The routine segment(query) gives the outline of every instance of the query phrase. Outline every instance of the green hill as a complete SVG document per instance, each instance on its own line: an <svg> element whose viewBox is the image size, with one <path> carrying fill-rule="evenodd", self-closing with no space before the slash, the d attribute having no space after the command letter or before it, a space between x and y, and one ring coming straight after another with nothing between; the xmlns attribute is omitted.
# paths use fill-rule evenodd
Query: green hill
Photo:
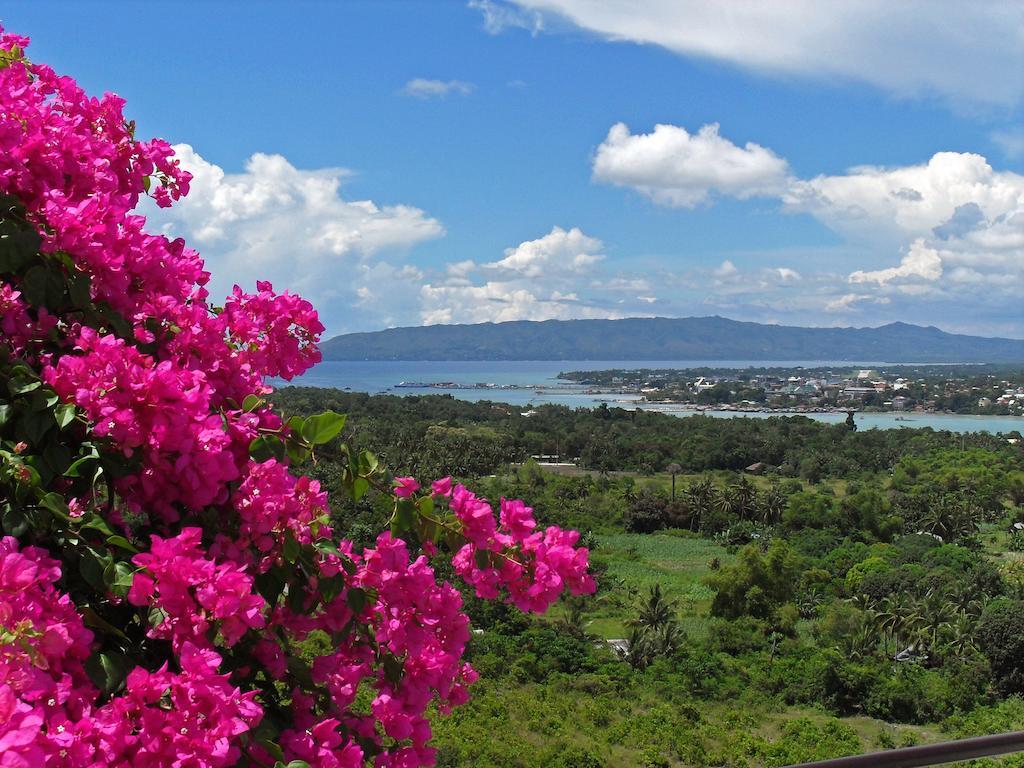
<svg viewBox="0 0 1024 768"><path fill-rule="evenodd" d="M899 362L1024 362L1024 340L979 337L947 333L937 328L894 323L874 328L810 328L741 322L715 316L684 318L635 318L612 320L522 321L468 325L440 325L398 328L337 336L321 345L325 360L789 360L851 360Z"/></svg>

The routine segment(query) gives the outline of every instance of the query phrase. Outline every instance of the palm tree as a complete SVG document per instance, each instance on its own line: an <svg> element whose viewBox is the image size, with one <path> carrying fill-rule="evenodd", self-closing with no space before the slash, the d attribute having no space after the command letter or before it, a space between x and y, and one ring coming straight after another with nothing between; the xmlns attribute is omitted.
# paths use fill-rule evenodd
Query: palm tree
<svg viewBox="0 0 1024 768"><path fill-rule="evenodd" d="M749 479L745 477L741 477L732 487L735 508L741 519L746 519L751 518L756 498L756 489Z"/></svg>
<svg viewBox="0 0 1024 768"><path fill-rule="evenodd" d="M946 641L943 647L943 651L948 653L958 660L968 658L977 651L974 641L975 620L965 612L961 611L952 622L948 625Z"/></svg>
<svg viewBox="0 0 1024 768"><path fill-rule="evenodd" d="M953 617L953 607L941 593L930 590L923 598L916 602L917 613L920 617L915 634L921 641L924 648L930 650L936 649L940 644L940 640L950 630Z"/></svg>
<svg viewBox="0 0 1024 768"><path fill-rule="evenodd" d="M901 593L897 593L887 597L880 603L877 615L879 627L885 639L885 644L887 651L889 639L892 639L896 648L895 652L899 652L900 638L904 633L906 627L905 620L910 611L909 600Z"/></svg>
<svg viewBox="0 0 1024 768"><path fill-rule="evenodd" d="M711 508L716 494L714 483L705 475L700 481L689 486L686 491L687 500L691 509L691 529L696 530L699 526L701 518L704 512Z"/></svg>
<svg viewBox="0 0 1024 768"><path fill-rule="evenodd" d="M587 606L587 599L582 596L571 596L565 599L565 611L558 621L557 626L568 634L581 639L590 639L592 636L588 630L591 621L587 620L585 614Z"/></svg>
<svg viewBox="0 0 1024 768"><path fill-rule="evenodd" d="M762 499L761 506L762 518L764 523L769 525L777 523L781 518L786 506L786 497L777 485L772 485L764 495Z"/></svg>
<svg viewBox="0 0 1024 768"><path fill-rule="evenodd" d="M806 619L812 619L817 615L817 611L824 599L816 586L812 586L799 597L797 605L801 618Z"/></svg>
<svg viewBox="0 0 1024 768"><path fill-rule="evenodd" d="M634 669L644 669L652 659L653 651L649 630L639 627L634 627L626 641L625 648L617 651L621 659L627 662Z"/></svg>
<svg viewBox="0 0 1024 768"><path fill-rule="evenodd" d="M713 504L714 509L719 512L725 517L730 519L736 517L739 507L737 498L732 487L727 487L715 493Z"/></svg>
<svg viewBox="0 0 1024 768"><path fill-rule="evenodd" d="M667 466L665 471L671 474L671 499L674 503L676 499L676 475L682 471L682 467L677 463L673 462Z"/></svg>
<svg viewBox="0 0 1024 768"><path fill-rule="evenodd" d="M676 619L672 618L657 629L648 632L653 653L657 655L669 655L675 652L682 644L686 636Z"/></svg>
<svg viewBox="0 0 1024 768"><path fill-rule="evenodd" d="M630 622L631 626L643 629L657 630L675 620L676 602L671 600L667 600L663 595L660 584L656 584L651 587L647 598L639 607L637 617Z"/></svg>

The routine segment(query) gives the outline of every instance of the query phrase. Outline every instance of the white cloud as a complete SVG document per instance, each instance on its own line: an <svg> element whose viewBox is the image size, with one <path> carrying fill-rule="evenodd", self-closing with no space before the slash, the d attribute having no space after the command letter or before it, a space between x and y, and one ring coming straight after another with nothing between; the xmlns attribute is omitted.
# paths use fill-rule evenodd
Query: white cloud
<svg viewBox="0 0 1024 768"><path fill-rule="evenodd" d="M602 241L584 234L579 228L564 229L556 226L546 235L505 250L503 259L482 264L470 260L448 263L443 279L423 286L420 293L422 322L426 324L449 323L500 322L512 320L534 320L615 317L620 315L600 302L580 298L577 291L584 278L601 259ZM473 281L475 273L485 276L482 283Z"/></svg>
<svg viewBox="0 0 1024 768"><path fill-rule="evenodd" d="M927 163L893 168L870 166L854 167L844 174L818 177L793 183L782 197L787 210L810 213L831 228L855 239L876 240L880 238L932 236L934 229L947 223L961 206L973 205L987 218L992 220L1024 207L1024 176L1009 172L995 172L985 157L972 153L938 152Z"/></svg>
<svg viewBox="0 0 1024 768"><path fill-rule="evenodd" d="M598 148L593 160L593 178L598 181L636 189L660 204L691 208L706 201L714 193L745 199L754 196L778 196L788 185L788 164L771 151L751 142L740 147L720 135L718 124L704 125L695 135L678 126L658 124L650 134L633 134L623 122L611 127L605 140Z"/></svg>
<svg viewBox="0 0 1024 768"><path fill-rule="evenodd" d="M507 281L489 281L482 285L424 285L421 290L422 308L421 319L424 324L503 322L515 320L540 320L620 317L618 313L580 301L576 294L546 291L535 285L524 285Z"/></svg>
<svg viewBox="0 0 1024 768"><path fill-rule="evenodd" d="M406 83L402 89L403 93L420 99L443 98L449 95L467 96L475 90L475 84L459 80L452 80L444 81L435 79L415 78Z"/></svg>
<svg viewBox="0 0 1024 768"><path fill-rule="evenodd" d="M493 31L501 31L505 14L549 14L609 40L654 44L683 55L718 60L763 74L804 77L831 82L837 78L864 82L901 97L937 96L955 103L1005 105L1019 104L1024 90L1024 55L1020 38L1024 13L1018 0L989 0L978 4L953 0L871 0L755 2L744 0L646 0L640 4L626 0L510 0L510 4L482 0L470 4L485 12L485 24ZM544 16L532 16L534 29L544 28Z"/></svg>
<svg viewBox="0 0 1024 768"><path fill-rule="evenodd" d="M916 239L901 260L899 266L875 271L865 271L859 270L850 274L849 279L850 283L876 283L880 285L899 279L918 278L925 281L936 281L942 276L943 268L942 259L937 250L927 247L923 239Z"/></svg>
<svg viewBox="0 0 1024 768"><path fill-rule="evenodd" d="M706 126L693 136L680 126L658 125L652 133L633 135L622 123L614 125L593 159L593 179L633 188L665 206L690 207L710 200L714 192L742 199L757 195L779 199L784 212L809 214L840 235L874 262L871 268L852 269L847 276L801 285L809 298L818 297L820 310L848 311L867 301L868 291L875 291L875 305L896 294L934 300L951 299L951 292L976 293L975 300L1011 305L1024 282L1024 175L993 169L985 157L974 153L939 152L923 163L899 167L859 166L842 173L799 180L790 174L785 160L753 142L741 148L718 135L718 125ZM715 302L729 296L782 295L788 285L804 279L798 271L787 267L742 272L728 259L701 277L695 273L693 286L709 286ZM841 283L860 285L860 293L839 292Z"/></svg>
<svg viewBox="0 0 1024 768"><path fill-rule="evenodd" d="M302 294L317 306L330 332L342 325L351 305L359 302L359 268L377 268L369 261L443 235L443 225L420 209L405 205L380 205L367 200L350 202L339 195L342 181L351 174L343 169L298 170L280 155L253 154L242 173L227 173L220 167L205 160L189 145L174 147L183 167L194 175L189 195L170 209L152 209L148 216L161 230L184 239L201 252L213 276L210 288L214 301L227 294L235 282L251 289L257 279L270 280L278 291L288 289ZM410 281L415 276L386 266L387 279ZM372 293L372 284L363 282Z"/></svg>
<svg viewBox="0 0 1024 768"><path fill-rule="evenodd" d="M738 270L733 263L733 262L727 259L722 262L713 272L714 276L720 279L726 279L734 276L738 274Z"/></svg>
<svg viewBox="0 0 1024 768"><path fill-rule="evenodd" d="M485 30L491 34L499 34L507 29L514 28L525 29L535 36L544 28L543 16L540 12L527 10L508 5L492 0L469 0L468 7L479 10L483 14Z"/></svg>
<svg viewBox="0 0 1024 768"><path fill-rule="evenodd" d="M803 278L798 271L785 267L776 267L774 270L783 282L789 282L801 280Z"/></svg>
<svg viewBox="0 0 1024 768"><path fill-rule="evenodd" d="M507 248L503 259L484 265L489 268L515 272L529 279L557 273L581 273L602 259L600 252L604 246L600 240L586 235L577 227L567 230L556 226L546 235L537 239L524 242L514 248Z"/></svg>
<svg viewBox="0 0 1024 768"><path fill-rule="evenodd" d="M826 303L824 308L826 312L835 313L849 312L859 309L858 304L865 303L887 304L890 303L890 299L886 297L877 298L869 294L860 294L848 293Z"/></svg>

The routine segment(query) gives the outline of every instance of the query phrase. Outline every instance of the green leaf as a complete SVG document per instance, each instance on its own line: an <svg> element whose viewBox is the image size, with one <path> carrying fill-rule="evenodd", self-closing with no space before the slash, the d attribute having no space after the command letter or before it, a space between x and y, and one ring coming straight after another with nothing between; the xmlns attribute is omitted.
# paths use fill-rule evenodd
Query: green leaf
<svg viewBox="0 0 1024 768"><path fill-rule="evenodd" d="M17 229L18 225L13 222L6 221L3 228L9 231L0 232L0 274L18 273L37 256L41 241L39 235L34 231L26 229Z"/></svg>
<svg viewBox="0 0 1024 768"><path fill-rule="evenodd" d="M364 450L360 453L358 458L359 466L359 474L366 476L372 475L379 467L379 460L373 453Z"/></svg>
<svg viewBox="0 0 1024 768"><path fill-rule="evenodd" d="M258 395L250 394L244 398L242 405L242 410L247 413L257 410L266 404L266 401Z"/></svg>
<svg viewBox="0 0 1024 768"><path fill-rule="evenodd" d="M45 410L25 413L21 419L21 423L28 439L33 445L39 445L49 430L55 426L54 412Z"/></svg>
<svg viewBox="0 0 1024 768"><path fill-rule="evenodd" d="M92 607L88 606L84 606L81 610L84 626L101 633L111 635L127 641L129 638L121 630L114 626L98 615Z"/></svg>
<svg viewBox="0 0 1024 768"><path fill-rule="evenodd" d="M361 477L355 477L352 483L352 497L354 501L359 501L368 491L370 487L369 481Z"/></svg>
<svg viewBox="0 0 1024 768"><path fill-rule="evenodd" d="M16 537L21 537L29 530L30 522L23 510L9 503L0 515L0 525L6 534Z"/></svg>
<svg viewBox="0 0 1024 768"><path fill-rule="evenodd" d="M107 582L112 592L122 598L126 597L132 586L136 570L129 564L123 561L119 561L113 564L113 573L107 578Z"/></svg>
<svg viewBox="0 0 1024 768"><path fill-rule="evenodd" d="M37 307L57 308L63 296L64 290L64 284L63 277L55 273L45 266L37 265L28 270L21 283L22 294L29 303Z"/></svg>
<svg viewBox="0 0 1024 768"><path fill-rule="evenodd" d="M85 546L80 548L80 557L79 564L81 575L86 582L100 593L106 593L107 586L104 574L107 566L112 560L109 555L103 554L91 547Z"/></svg>
<svg viewBox="0 0 1024 768"><path fill-rule="evenodd" d="M89 308L91 301L90 278L86 273L77 273L68 281L68 291L70 299L74 308L81 310Z"/></svg>
<svg viewBox="0 0 1024 768"><path fill-rule="evenodd" d="M71 519L69 509L63 497L59 494L55 492L49 492L39 499L39 505L51 512L62 520L67 521Z"/></svg>
<svg viewBox="0 0 1024 768"><path fill-rule="evenodd" d="M291 463L297 465L302 464L310 458L311 453L310 449L303 444L289 437L285 441L286 452Z"/></svg>
<svg viewBox="0 0 1024 768"><path fill-rule="evenodd" d="M261 747L265 750L276 760L275 767L284 765L283 761L284 755L282 748L271 739L264 738L257 740Z"/></svg>
<svg viewBox="0 0 1024 768"><path fill-rule="evenodd" d="M284 575L281 569L275 567L264 573L255 575L255 580L258 591L264 598L271 607L276 605L285 586L285 580Z"/></svg>
<svg viewBox="0 0 1024 768"><path fill-rule="evenodd" d="M318 588L322 597L324 602L328 603L340 594L345 586L345 577L340 573L330 577L321 577L318 584Z"/></svg>
<svg viewBox="0 0 1024 768"><path fill-rule="evenodd" d="M347 593L346 599L349 606L355 614L361 614L365 609L368 603L368 596L364 589L357 587L350 587Z"/></svg>
<svg viewBox="0 0 1024 768"><path fill-rule="evenodd" d="M37 389L42 386L42 382L23 366L13 369L11 377L8 382L8 390L13 395L22 395Z"/></svg>
<svg viewBox="0 0 1024 768"><path fill-rule="evenodd" d="M386 680L394 685L398 685L400 683L404 673L404 663L391 653L387 653L384 657L383 662L383 666Z"/></svg>
<svg viewBox="0 0 1024 768"><path fill-rule="evenodd" d="M308 417L302 427L301 434L303 438L313 445L321 445L330 442L342 431L346 421L346 416L330 411Z"/></svg>
<svg viewBox="0 0 1024 768"><path fill-rule="evenodd" d="M11 405L7 403L2 403L4 404L0 404L0 426L3 426L9 421L11 413Z"/></svg>
<svg viewBox="0 0 1024 768"><path fill-rule="evenodd" d="M107 545L120 548L132 553L138 553L139 551L128 539L120 535L114 535L108 537L106 541Z"/></svg>
<svg viewBox="0 0 1024 768"><path fill-rule="evenodd" d="M290 530L286 530L283 545L283 553L287 562L294 563L298 558L300 551L300 545Z"/></svg>
<svg viewBox="0 0 1024 768"><path fill-rule="evenodd" d="M84 520L80 528L85 529L94 530L106 536L112 536L115 534L104 518L99 515L91 512Z"/></svg>
<svg viewBox="0 0 1024 768"><path fill-rule="evenodd" d="M417 520L416 507L410 499L403 498L396 499L395 512L392 519L391 530L392 535L402 537L412 530Z"/></svg>
<svg viewBox="0 0 1024 768"><path fill-rule="evenodd" d="M131 665L128 659L121 653L111 651L93 654L86 663L85 668L87 673L95 685L105 693L109 694L120 688L126 678Z"/></svg>
<svg viewBox="0 0 1024 768"><path fill-rule="evenodd" d="M493 567L493 565L490 552L486 550L476 550L474 557L476 564L479 569L484 569Z"/></svg>
<svg viewBox="0 0 1024 768"><path fill-rule="evenodd" d="M76 411L74 404L61 404L56 407L54 414L58 427L62 430L75 419Z"/></svg>
<svg viewBox="0 0 1024 768"><path fill-rule="evenodd" d="M279 438L266 435L255 438L250 444L249 452L252 459L257 462L261 463L273 458L279 461L284 459L286 449L284 443Z"/></svg>

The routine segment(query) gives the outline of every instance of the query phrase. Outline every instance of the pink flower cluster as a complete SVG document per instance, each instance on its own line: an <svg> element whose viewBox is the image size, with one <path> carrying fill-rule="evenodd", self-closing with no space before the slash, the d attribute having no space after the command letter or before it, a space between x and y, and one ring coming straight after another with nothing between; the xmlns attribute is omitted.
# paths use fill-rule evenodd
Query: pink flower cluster
<svg viewBox="0 0 1024 768"><path fill-rule="evenodd" d="M256 726L263 716L254 693L243 693L229 683L228 676L216 673L222 659L215 652L184 643L179 658L181 674L170 673L165 665L154 673L138 667L128 675L125 693L98 707L94 705L97 693L82 668L93 640L67 595L59 594L53 584L60 576L59 565L36 548L27 547L19 552L16 541L9 536L0 542L0 767L13 768L74 765L87 768L178 765L233 766L241 755L236 738Z"/></svg>
<svg viewBox="0 0 1024 768"><path fill-rule="evenodd" d="M272 458L262 463L250 462L244 479L240 484L233 498L233 506L238 516L239 530L235 536L218 535L212 553L240 562L254 561L257 572L265 572L280 556L286 531L300 544L308 545L317 538L330 536L331 530L327 524L328 517L327 494L321 491L319 482L306 477L297 477L290 473L285 465Z"/></svg>
<svg viewBox="0 0 1024 768"><path fill-rule="evenodd" d="M44 370L44 378L60 396L81 408L93 424L95 435L108 438L127 455L140 448L144 465L143 471L123 483L124 496L135 499L138 506L158 513L167 523L178 519L177 502L196 508L225 501L228 482L238 477L230 435L224 430L222 419L211 411L211 390L202 371L182 368L167 360L158 362L121 339L82 327L75 346L79 354L68 354Z"/></svg>
<svg viewBox="0 0 1024 768"><path fill-rule="evenodd" d="M16 354L21 355L30 345L38 343L57 323L57 319L44 308L38 309L36 320L30 316L27 305L21 297L21 292L14 289L9 284L0 282L0 331Z"/></svg>
<svg viewBox="0 0 1024 768"><path fill-rule="evenodd" d="M236 285L231 296L225 304L223 315L233 343L244 352L249 365L268 376L277 376L289 380L320 360L317 341L324 329L310 303L300 297L288 293L274 294L270 282L260 281L257 285L257 295L247 295Z"/></svg>
<svg viewBox="0 0 1024 768"><path fill-rule="evenodd" d="M457 574L474 587L478 596L491 599L499 597L504 589L510 602L523 611L544 613L567 588L573 594L593 594L596 585L588 572L588 549L575 547L580 534L551 526L541 532L535 532L536 524L531 509L518 500L500 500L500 526L496 523L490 504L460 485L454 489L451 500L451 509L462 523L463 533L468 540L452 560Z"/></svg>
<svg viewBox="0 0 1024 768"><path fill-rule="evenodd" d="M323 328L309 302L260 281L253 295L236 288L220 310L208 304L204 263L184 242L145 232L145 218L131 213L144 194L165 207L187 193L190 180L165 141L138 142L117 95L90 98L73 80L22 57L27 40L0 31L0 192L20 202L43 244L33 263L59 286L88 284L88 297L39 299L23 273L0 281L0 366L13 355L25 361L86 423L66 423L60 441L89 441L108 459L123 458L130 470L106 488L69 474L38 490L64 497L68 515L53 520L75 534L45 542L72 567L64 574L77 601L87 599L90 633L73 599L56 588L61 566L43 549L0 539L0 768L47 765L220 767L238 763L243 750L252 765L273 765L278 757L256 743L253 733L267 707L283 713L282 696L291 701L291 721L268 726L286 760L306 760L313 766L403 768L434 763L428 710L461 704L477 674L461 660L470 633L458 590L438 581L425 555L411 553L407 542L386 532L361 555L346 541L332 541L327 497L315 480L293 474L285 460L252 461L249 448L257 437L282 437L282 420L265 404L245 405L247 396L267 394L266 375L292 379L320 360L317 342ZM395 504L449 505L466 544L453 559L457 572L484 597L503 595L525 610L544 611L563 591L593 592L585 548L576 548L577 534L552 527L541 533L523 503L502 500L499 522L489 504L447 478L432 483L429 503L414 478L398 478ZM84 539L112 573L132 575L126 601L77 578ZM115 636L128 674L100 692L85 671L109 667L110 636ZM330 637L332 650L307 665L295 646L316 631ZM44 450L31 439L18 442L12 462L30 475L27 455ZM368 685L374 692L369 714L355 712L356 695ZM97 610L128 617L120 628L98 619Z"/></svg>
<svg viewBox="0 0 1024 768"><path fill-rule="evenodd" d="M176 651L188 643L204 646L211 644L207 636L213 621L217 622L225 646L231 647L249 630L265 627L264 611L266 602L253 592L253 581L243 567L228 563L218 564L206 557L201 549L201 529L189 526L176 536L165 540L154 534L149 552L136 555L132 561L143 569L134 576L128 599L134 605L151 606L160 610L165 618L148 632L151 637L170 640Z"/></svg>

